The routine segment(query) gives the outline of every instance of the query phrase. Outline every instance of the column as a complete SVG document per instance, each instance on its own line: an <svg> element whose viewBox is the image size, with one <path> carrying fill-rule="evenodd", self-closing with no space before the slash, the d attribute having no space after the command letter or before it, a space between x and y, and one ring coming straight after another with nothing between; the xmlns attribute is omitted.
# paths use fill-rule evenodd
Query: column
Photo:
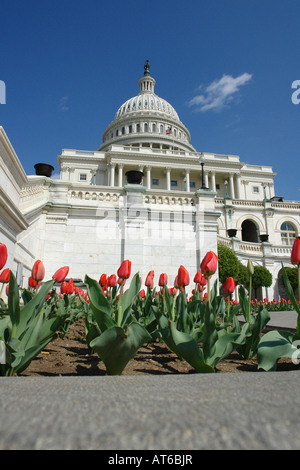
<svg viewBox="0 0 300 470"><path fill-rule="evenodd" d="M146 168L146 173L147 185L147 189L151 189L151 168L152 167L148 166Z"/></svg>
<svg viewBox="0 0 300 470"><path fill-rule="evenodd" d="M114 163L110 165L110 186L112 186L112 188L115 184L115 165Z"/></svg>
<svg viewBox="0 0 300 470"><path fill-rule="evenodd" d="M186 187L186 191L189 192L190 192L190 170L186 170L185 173Z"/></svg>
<svg viewBox="0 0 300 470"><path fill-rule="evenodd" d="M171 169L170 168L166 168L166 188L169 192L171 189L171 180L170 173Z"/></svg>
<svg viewBox="0 0 300 470"><path fill-rule="evenodd" d="M118 166L118 186L121 187L123 186L123 166L124 165L120 164Z"/></svg>
<svg viewBox="0 0 300 470"><path fill-rule="evenodd" d="M241 178L239 174L236 174L236 198L239 199L241 198L240 187L241 189Z"/></svg>
<svg viewBox="0 0 300 470"><path fill-rule="evenodd" d="M233 174L229 174L229 178L230 190L230 195L232 199L235 199L234 184Z"/></svg>
<svg viewBox="0 0 300 470"><path fill-rule="evenodd" d="M216 188L215 173L213 172L211 172L211 187L212 191L216 192Z"/></svg>

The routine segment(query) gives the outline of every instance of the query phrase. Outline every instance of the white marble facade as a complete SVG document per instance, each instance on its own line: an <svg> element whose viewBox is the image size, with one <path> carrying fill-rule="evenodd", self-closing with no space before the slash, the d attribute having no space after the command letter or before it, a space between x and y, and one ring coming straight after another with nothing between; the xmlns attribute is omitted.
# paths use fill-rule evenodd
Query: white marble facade
<svg viewBox="0 0 300 470"><path fill-rule="evenodd" d="M70 277L83 280L86 273L96 278L103 273L114 274L123 259L131 259L133 273L139 271L143 281L149 270L154 269L157 283L161 272L167 272L171 286L181 263L189 270L192 279L199 267L201 259L209 249L217 252L217 242L233 248L244 264L250 257L254 263L266 266L273 274L273 285L261 294L270 298L281 297L277 278L283 261L288 266L293 238L300 235L300 202L277 198L274 188L274 173L271 167L241 163L239 156L197 152L191 144L189 132L181 121L173 107L154 93L155 80L150 76L148 64L145 64L145 74L139 81L139 93L124 103L118 110L113 121L103 133L103 142L97 151L64 149L59 156L60 179L26 175L3 128L0 127L0 162L1 166L0 185L0 241L7 244L9 252L9 266L17 273L20 284L26 285L34 261L42 258L46 268L46 277L50 278L55 270L64 265L70 265ZM145 174L141 185L126 184L126 172L130 170L141 170ZM198 157L205 157L204 174ZM228 236L228 229L236 229L234 238ZM262 235L267 235L268 241L261 242Z"/></svg>

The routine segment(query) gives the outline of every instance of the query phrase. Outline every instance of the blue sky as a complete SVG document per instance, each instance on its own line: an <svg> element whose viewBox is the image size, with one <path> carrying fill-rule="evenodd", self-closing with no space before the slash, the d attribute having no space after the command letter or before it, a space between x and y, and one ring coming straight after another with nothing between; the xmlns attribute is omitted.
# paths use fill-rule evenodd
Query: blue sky
<svg viewBox="0 0 300 470"><path fill-rule="evenodd" d="M155 92L173 105L191 134L191 141L197 151L240 155L241 161L252 164L270 165L277 174L275 181L276 194L288 199L299 200L300 106L292 103L292 83L300 78L299 54L300 38L300 0L188 0L184 1L98 0L0 0L1 27L0 32L1 54L0 79L6 84L6 104L0 104L0 123L4 128L27 174L34 174L34 163L47 162L52 164L58 173L57 156L64 147L85 150L96 150L102 142L102 134L123 102L138 93L138 79L142 76L145 59L149 59L151 75L156 79Z"/></svg>

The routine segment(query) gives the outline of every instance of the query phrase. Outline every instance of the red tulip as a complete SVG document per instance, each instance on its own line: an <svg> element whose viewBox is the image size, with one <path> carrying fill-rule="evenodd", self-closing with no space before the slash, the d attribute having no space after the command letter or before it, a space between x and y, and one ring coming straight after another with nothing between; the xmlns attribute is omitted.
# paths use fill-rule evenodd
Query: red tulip
<svg viewBox="0 0 300 470"><path fill-rule="evenodd" d="M8 283L9 281L10 274L10 270L11 269L7 268L5 269L4 269L0 275L0 283Z"/></svg>
<svg viewBox="0 0 300 470"><path fill-rule="evenodd" d="M213 252L209 251L205 256L202 261L200 267L201 270L204 276L204 277L208 278L216 272L218 263L218 259L217 255Z"/></svg>
<svg viewBox="0 0 300 470"><path fill-rule="evenodd" d="M71 277L68 283L67 293L69 294L73 294L75 290L75 286L74 282L72 278Z"/></svg>
<svg viewBox="0 0 300 470"><path fill-rule="evenodd" d="M154 286L154 272L153 270L149 272L146 278L145 282L145 286L148 287L153 288Z"/></svg>
<svg viewBox="0 0 300 470"><path fill-rule="evenodd" d="M8 255L7 248L5 244L0 243L0 270L4 267L7 261Z"/></svg>
<svg viewBox="0 0 300 470"><path fill-rule="evenodd" d="M207 284L207 281L204 276L203 276L201 271L198 271L195 276L194 278L194 282L198 284L201 284L202 286Z"/></svg>
<svg viewBox="0 0 300 470"><path fill-rule="evenodd" d="M131 269L131 261L127 260L124 260L118 270L117 273L119 277L120 278L124 279L128 279L130 277Z"/></svg>
<svg viewBox="0 0 300 470"><path fill-rule="evenodd" d="M291 254L291 263L300 266L300 238L298 237L297 237L294 242Z"/></svg>
<svg viewBox="0 0 300 470"><path fill-rule="evenodd" d="M187 286L190 282L190 279L189 274L185 267L181 265L179 268L178 272L178 276L177 282L179 287L183 287Z"/></svg>
<svg viewBox="0 0 300 470"><path fill-rule="evenodd" d="M45 268L43 263L41 260L37 260L34 264L33 268L32 269L32 276L33 280L38 281L42 281L45 275Z"/></svg>
<svg viewBox="0 0 300 470"><path fill-rule="evenodd" d="M145 290L143 289L139 291L139 294L142 299L144 299L146 295L145 292Z"/></svg>
<svg viewBox="0 0 300 470"><path fill-rule="evenodd" d="M30 276L28 280L28 287L32 288L36 288L37 284L37 281L36 281Z"/></svg>
<svg viewBox="0 0 300 470"><path fill-rule="evenodd" d="M52 277L57 283L59 283L63 282L66 277L67 276L69 271L69 267L67 266L63 267L62 267L56 271Z"/></svg>
<svg viewBox="0 0 300 470"><path fill-rule="evenodd" d="M178 283L178 274L175 278L174 282L174 286L175 288L179 288L180 287Z"/></svg>
<svg viewBox="0 0 300 470"><path fill-rule="evenodd" d="M6 289L6 295L8 298L9 292L9 284L7 284Z"/></svg>
<svg viewBox="0 0 300 470"><path fill-rule="evenodd" d="M117 281L117 282L119 285L124 286L126 282L126 279L124 279L120 277L119 277Z"/></svg>
<svg viewBox="0 0 300 470"><path fill-rule="evenodd" d="M167 285L168 281L168 277L166 273L162 273L160 276L159 281L159 285L160 287L164 287L164 283L165 284Z"/></svg>
<svg viewBox="0 0 300 470"><path fill-rule="evenodd" d="M233 277L228 277L225 281L223 288L225 293L233 293L235 289L236 285L235 281L234 281Z"/></svg>
<svg viewBox="0 0 300 470"><path fill-rule="evenodd" d="M100 286L103 287L107 287L107 285L108 279L106 274L102 274L100 277L99 282Z"/></svg>
<svg viewBox="0 0 300 470"><path fill-rule="evenodd" d="M68 282L64 281L63 281L61 285L60 290L61 294L67 294L68 292Z"/></svg>
<svg viewBox="0 0 300 470"><path fill-rule="evenodd" d="M116 276L117 275L113 274L109 276L108 281L108 287L115 287L117 280Z"/></svg>

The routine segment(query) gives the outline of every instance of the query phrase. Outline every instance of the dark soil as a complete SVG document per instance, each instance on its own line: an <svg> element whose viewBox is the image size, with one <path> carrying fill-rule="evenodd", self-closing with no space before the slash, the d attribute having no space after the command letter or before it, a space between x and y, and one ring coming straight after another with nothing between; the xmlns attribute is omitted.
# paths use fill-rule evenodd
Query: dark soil
<svg viewBox="0 0 300 470"><path fill-rule="evenodd" d="M106 375L106 370L104 364L96 354L90 354L85 341L84 321L80 320L72 325L64 339L58 337L54 340L32 361L30 365L22 374L22 376L64 376L77 375L81 376L102 375ZM170 352L166 345L161 342L154 342L143 346L138 352L134 359L129 362L121 375L148 375L171 374L187 374L196 373L194 369L187 363L178 359L176 355ZM264 372L257 370L257 363L256 358L245 360L236 352L234 352L216 366L216 373ZM283 358L278 361L277 371L292 370L299 370L300 365L294 365L289 358ZM265 331L269 331L272 327L268 327Z"/></svg>

